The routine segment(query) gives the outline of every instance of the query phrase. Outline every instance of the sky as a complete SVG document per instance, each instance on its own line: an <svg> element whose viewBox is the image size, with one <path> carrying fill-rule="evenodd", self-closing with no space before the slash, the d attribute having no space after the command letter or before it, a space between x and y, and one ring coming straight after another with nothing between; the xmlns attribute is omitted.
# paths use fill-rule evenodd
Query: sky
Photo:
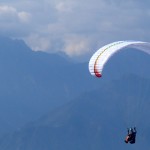
<svg viewBox="0 0 150 150"><path fill-rule="evenodd" d="M102 46L111 42L122 40L133 40L150 41L150 29L149 31L150 23L150 0L91 0L27 0L0 0L0 35L8 36L14 38L23 39L32 50L39 51L37 50L48 52L65 52L68 56L73 57L78 57L87 55L94 52Z"/></svg>

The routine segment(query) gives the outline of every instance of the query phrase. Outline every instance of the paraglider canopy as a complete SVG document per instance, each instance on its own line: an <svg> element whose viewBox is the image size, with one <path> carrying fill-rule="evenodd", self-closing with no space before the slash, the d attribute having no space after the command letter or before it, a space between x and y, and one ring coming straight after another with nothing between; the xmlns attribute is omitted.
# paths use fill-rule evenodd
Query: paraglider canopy
<svg viewBox="0 0 150 150"><path fill-rule="evenodd" d="M136 48L134 49L142 51L148 54L150 54L150 43L146 42L138 41L116 41L118 42L114 42L104 46L95 52L91 58L89 62L89 70L91 74L92 75L100 78L101 76L102 78L102 73L104 66L110 58L111 57L116 53L119 51L120 51L127 47L132 48Z"/></svg>

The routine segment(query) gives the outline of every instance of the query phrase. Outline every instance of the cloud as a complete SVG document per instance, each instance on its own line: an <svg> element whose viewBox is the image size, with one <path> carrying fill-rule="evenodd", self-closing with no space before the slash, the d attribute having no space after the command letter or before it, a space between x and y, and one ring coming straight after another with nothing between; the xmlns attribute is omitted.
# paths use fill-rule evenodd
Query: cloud
<svg viewBox="0 0 150 150"><path fill-rule="evenodd" d="M72 57L73 56L79 56L89 51L90 50L89 47L89 43L90 43L88 38L86 37L82 37L78 35L71 35L67 36L64 40L64 49L63 49L66 54Z"/></svg>
<svg viewBox="0 0 150 150"><path fill-rule="evenodd" d="M7 35L8 35L13 32L15 35L13 36L17 35L16 33L21 30L21 25L23 28L23 25L22 23L28 23L31 17L30 13L28 13L24 11L25 12L21 11L18 11L15 7L7 5L0 5L0 30L1 34L2 32ZM22 31L23 29L22 27Z"/></svg>
<svg viewBox="0 0 150 150"><path fill-rule="evenodd" d="M3 6L0 6L0 17L1 23L12 21L11 22L14 20L16 21L17 17L17 12L15 8L10 6L5 5L1 5Z"/></svg>
<svg viewBox="0 0 150 150"><path fill-rule="evenodd" d="M57 11L61 13L66 12L71 12L72 10L72 8L69 2L65 3L67 2L59 2L58 5L57 3L55 7Z"/></svg>
<svg viewBox="0 0 150 150"><path fill-rule="evenodd" d="M150 3L148 0L143 1L137 0L138 1L125 0L127 1L119 0L86 0L86 2L83 0L64 0L66 1L58 0L24 0L20 1L16 0L8 0L2 2L0 6L0 32L17 38L21 38L25 40L28 45L34 50L41 50L51 52L64 51L68 55L72 57L75 56L85 55L91 51L97 49L101 46L110 42L118 40L137 40L150 41L149 37L150 15L150 11L149 7Z"/></svg>
<svg viewBox="0 0 150 150"><path fill-rule="evenodd" d="M5 6L0 6L0 12L1 16L3 14L11 14L14 13L12 14L16 13L16 9L10 6L9 6L3 5Z"/></svg>
<svg viewBox="0 0 150 150"><path fill-rule="evenodd" d="M40 50L47 51L47 50L50 46L51 44L47 37L42 36L44 37L40 36L42 35L35 34L31 34L30 36L26 38L26 43L27 41L28 45L30 45L32 49L34 49L36 51Z"/></svg>
<svg viewBox="0 0 150 150"><path fill-rule="evenodd" d="M29 13L25 12L20 12L19 11L18 16L21 22L26 23L28 23L30 21L31 17L31 15Z"/></svg>
<svg viewBox="0 0 150 150"><path fill-rule="evenodd" d="M18 10L14 7L5 5L0 5L0 18L4 20L5 22L5 19L8 20L12 21L14 18L19 19L23 21L23 20L26 21L29 19L30 15L29 13L25 12L21 11L23 12L17 11Z"/></svg>

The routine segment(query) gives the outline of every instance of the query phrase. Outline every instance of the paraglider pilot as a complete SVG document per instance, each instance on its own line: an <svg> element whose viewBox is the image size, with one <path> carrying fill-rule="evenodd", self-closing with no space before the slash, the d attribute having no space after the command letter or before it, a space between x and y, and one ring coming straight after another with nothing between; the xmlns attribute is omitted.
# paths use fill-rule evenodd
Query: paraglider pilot
<svg viewBox="0 0 150 150"><path fill-rule="evenodd" d="M125 139L125 143L126 143L130 142L128 143L133 144L135 143L136 135L137 132L135 127L133 128L127 129L128 134L127 135Z"/></svg>

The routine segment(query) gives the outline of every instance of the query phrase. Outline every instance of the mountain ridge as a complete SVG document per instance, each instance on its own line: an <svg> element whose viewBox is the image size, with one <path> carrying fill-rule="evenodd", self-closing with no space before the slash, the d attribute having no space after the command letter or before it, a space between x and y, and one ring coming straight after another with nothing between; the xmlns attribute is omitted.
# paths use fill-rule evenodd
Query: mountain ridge
<svg viewBox="0 0 150 150"><path fill-rule="evenodd" d="M9 132L16 129L21 127L23 124L36 119L48 111L54 109L72 99L77 95L81 94L85 89L85 81L79 86L82 81L79 79L84 77L85 79L91 77L88 73L86 75L82 73L86 71L86 63L79 65L65 59L59 55L55 54L50 54L43 52L36 52L31 50L23 41L19 40L13 40L9 38L2 38L1 36L0 41L0 100L0 119L1 117L0 133ZM91 79L91 85L94 84ZM75 84L71 84L73 80ZM86 87L89 89L92 87Z"/></svg>
<svg viewBox="0 0 150 150"><path fill-rule="evenodd" d="M150 86L150 79L146 79L133 75L129 76L125 78L107 83L108 88L99 90L99 89L84 94L72 101L66 104L47 114L38 120L29 124L23 128L15 132L7 137L0 139L0 147L4 150L10 150L21 149L28 150L33 149L40 150L44 149L45 150L51 149L60 150L67 150L71 149L75 150L77 149L82 150L86 149L90 150L94 149L97 150L103 148L107 150L111 148L116 149L121 149L125 150L126 148L123 138L126 136L126 121L132 119L127 115L126 109L129 109L130 113L134 113L131 109L136 103L134 102L138 101L139 95L136 94L140 87L142 92L145 92L145 96L148 98L144 105L142 105L142 110L143 116L145 116L145 113L149 114L150 112L147 106L150 102L148 100L150 96L149 92L144 89L142 84L138 84L143 80L145 82L141 82L148 85L145 86ZM149 145L148 142L149 136L142 133L149 129L148 124L149 126L150 122L145 118L140 121L137 127L138 132L137 137L136 149L140 149ZM127 104L128 100L132 100L130 104L131 106L130 108ZM141 106L135 107L140 113ZM136 114L135 119L141 119ZM139 87L133 91L132 92L133 87ZM128 82L130 82L131 87L128 87ZM143 121L145 121L147 125L143 125ZM121 86L124 89L119 90ZM128 93L125 89L129 89ZM144 138L148 140L143 141ZM135 80L133 82L133 76ZM132 99L130 98L132 93ZM130 146L129 149L133 149ZM8 142L8 144L4 144Z"/></svg>
<svg viewBox="0 0 150 150"><path fill-rule="evenodd" d="M139 142L136 147L140 149L145 143L145 149L150 146L146 139L149 139L149 123L148 119L150 111L147 112L149 104L149 98L150 72L148 68L150 61L149 56L131 49L117 54L109 60L104 69L102 78L96 78L91 76L88 70L88 62L82 63L73 63L56 54L48 54L44 52L35 52L33 51L21 41L9 39L10 40L3 39L7 44L2 45L4 42L0 41L0 95L0 119L1 123L0 128L1 137L0 142L0 148L4 150L15 149L26 150L35 149L40 150L55 149L64 150L70 149L74 150L79 149L85 150L108 149L125 149L122 137L124 138L126 132L122 133L128 126L135 125L134 120L142 119L146 124L139 122L139 135L137 139ZM140 105L143 109L137 109L135 108ZM147 102L143 103L142 99ZM117 138L113 138L115 134ZM108 140L110 144L107 146Z"/></svg>

